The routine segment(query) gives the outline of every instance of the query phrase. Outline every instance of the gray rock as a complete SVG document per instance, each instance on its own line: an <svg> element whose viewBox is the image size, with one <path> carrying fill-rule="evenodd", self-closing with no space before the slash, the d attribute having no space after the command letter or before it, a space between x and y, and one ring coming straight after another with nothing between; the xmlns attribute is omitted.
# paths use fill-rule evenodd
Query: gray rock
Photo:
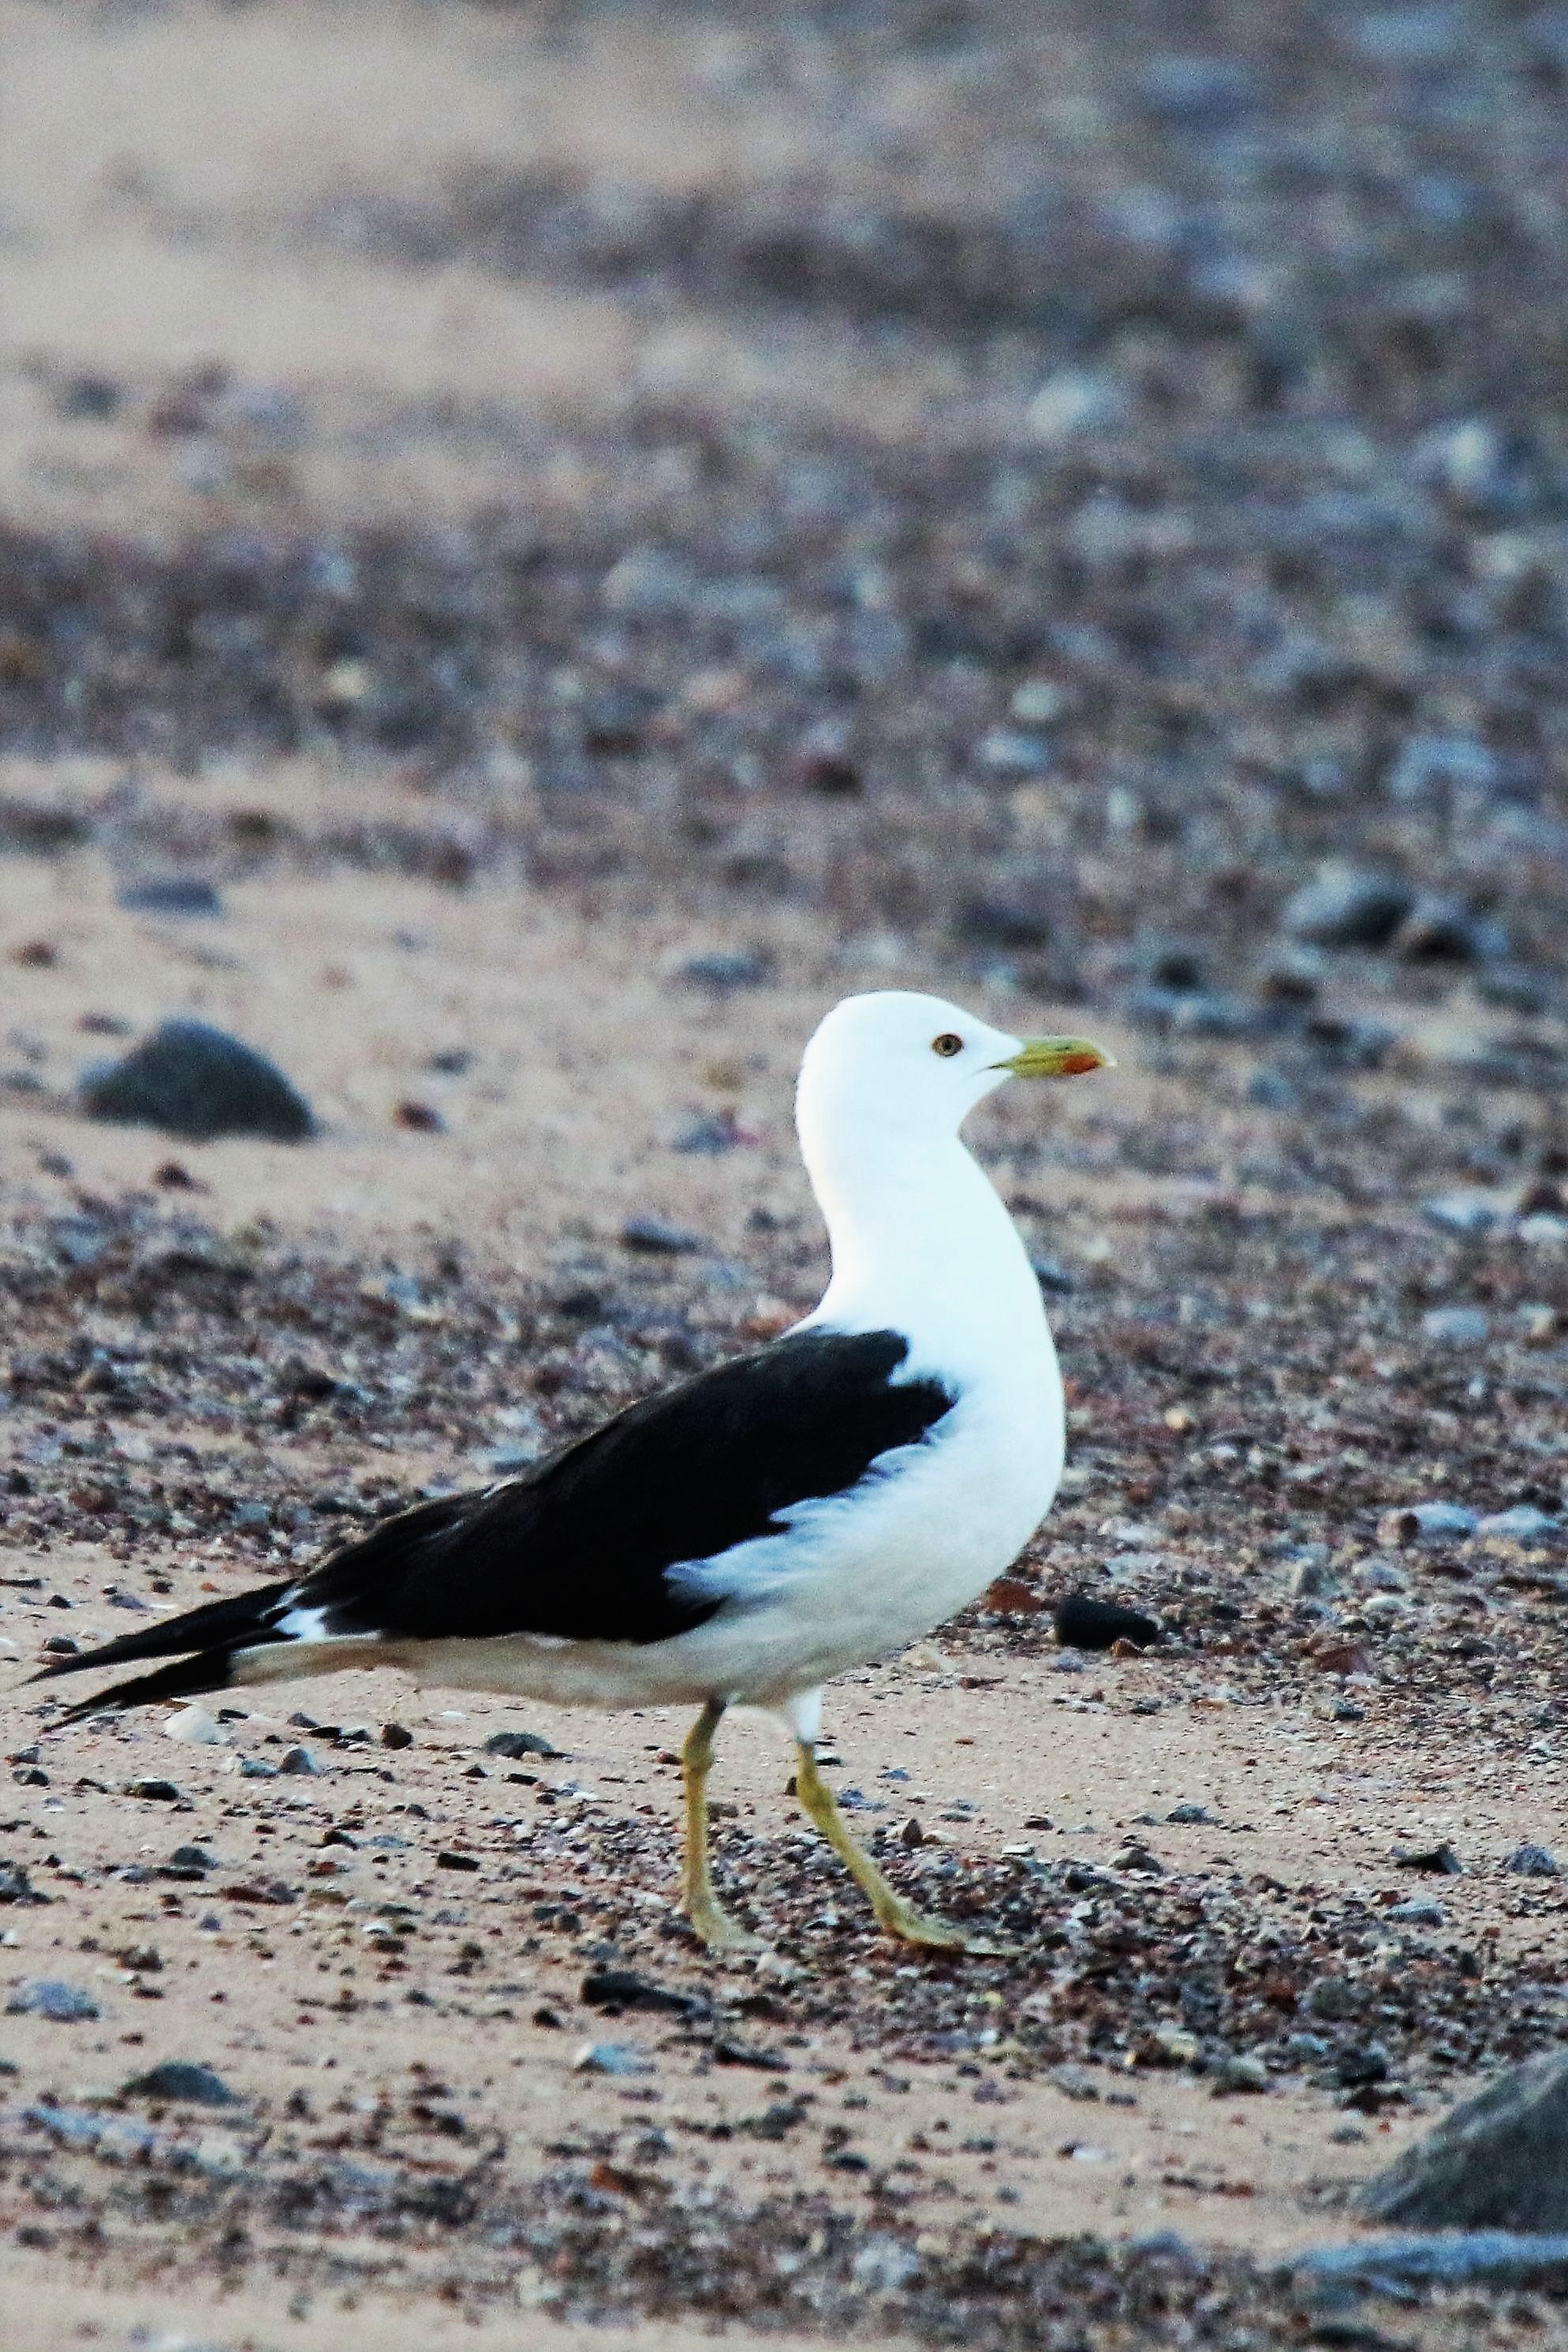
<svg viewBox="0 0 1568 2352"><path fill-rule="evenodd" d="M1255 1074L1247 1087L1247 1099L1258 1107L1287 1112L1296 1111L1301 1108L1301 1098L1298 1089L1279 1071L1265 1066Z"/></svg>
<svg viewBox="0 0 1568 2352"><path fill-rule="evenodd" d="M1406 1516L1415 1522L1416 1540L1431 1543L1446 1543L1463 1539L1473 1534L1479 1523L1479 1515L1470 1507L1442 1501L1413 1506Z"/></svg>
<svg viewBox="0 0 1568 2352"><path fill-rule="evenodd" d="M1478 2232L1369 2241L1311 2249L1296 2258L1293 2266L1297 2279L1327 2285L1363 2280L1372 2286L1386 2280L1402 2286L1472 2283L1491 2285L1520 2284L1568 2275L1568 2235L1521 2235L1500 2230Z"/></svg>
<svg viewBox="0 0 1568 2352"><path fill-rule="evenodd" d="M1474 1307L1452 1307L1429 1310L1422 1318L1422 1328L1426 1337L1444 1346L1468 1348L1484 1343L1489 1333L1489 1319L1482 1310Z"/></svg>
<svg viewBox="0 0 1568 2352"><path fill-rule="evenodd" d="M1560 1874L1560 1866L1551 1851L1542 1845L1527 1842L1519 1846L1509 1857L1504 1866L1510 1872L1528 1876L1554 1877Z"/></svg>
<svg viewBox="0 0 1568 2352"><path fill-rule="evenodd" d="M492 1735L483 1742L483 1753L514 1760L526 1756L554 1758L560 1753L545 1737L526 1731L502 1731Z"/></svg>
<svg viewBox="0 0 1568 2352"><path fill-rule="evenodd" d="M220 916L225 910L221 895L213 883L196 877L175 875L147 878L123 886L117 895L119 906L127 910L183 918Z"/></svg>
<svg viewBox="0 0 1568 2352"><path fill-rule="evenodd" d="M1054 763L1053 747L1047 738L1026 730L1005 728L992 729L980 741L977 754L982 764L996 774L1013 776L1029 776L1048 773Z"/></svg>
<svg viewBox="0 0 1568 2352"><path fill-rule="evenodd" d="M1418 1896L1405 1900L1389 1907L1384 1916L1387 1919L1405 1925L1416 1925L1440 1927L1445 1925L1447 1915L1442 1905L1431 1896Z"/></svg>
<svg viewBox="0 0 1568 2352"><path fill-rule="evenodd" d="M742 949L733 950L715 950L690 956L679 966L678 977L688 982L721 992L764 984L772 975L772 960L759 949Z"/></svg>
<svg viewBox="0 0 1568 2352"><path fill-rule="evenodd" d="M1486 799L1496 789L1501 772L1497 756L1486 746L1464 737L1421 736L1409 740L1403 748L1389 774L1389 792L1392 798L1409 803L1461 793Z"/></svg>
<svg viewBox="0 0 1568 2352"><path fill-rule="evenodd" d="M1481 1194L1465 1192L1456 1192L1422 1202L1422 1213L1428 1221L1442 1230L1466 1234L1478 1234L1487 1232L1499 1222L1499 1212L1494 1202Z"/></svg>
<svg viewBox="0 0 1568 2352"><path fill-rule="evenodd" d="M1521 1504L1482 1517L1475 1529L1478 1536L1508 1538L1522 1541L1532 1541L1561 1531L1561 1519L1533 1505Z"/></svg>
<svg viewBox="0 0 1568 2352"><path fill-rule="evenodd" d="M1289 937L1323 947L1382 947L1387 945L1414 907L1414 892L1399 880L1374 875L1339 861L1329 861L1321 867L1316 877L1295 893L1283 910L1280 926Z"/></svg>
<svg viewBox="0 0 1568 2352"><path fill-rule="evenodd" d="M87 1991L58 1979L34 1979L24 1981L13 1990L5 2004L7 2014L35 2014L54 2021L85 2021L98 2019L100 2013L97 2003Z"/></svg>
<svg viewBox="0 0 1568 2352"><path fill-rule="evenodd" d="M277 1768L280 1775L317 1775L321 1769L309 1749L302 1746L294 1746L286 1750Z"/></svg>
<svg viewBox="0 0 1568 2352"><path fill-rule="evenodd" d="M1476 2095L1457 2105L1438 2126L1363 2188L1356 2201L1363 2214L1381 2221L1433 2229L1561 2231L1568 2229L1568 2053L1556 2051L1505 2071Z"/></svg>
<svg viewBox="0 0 1568 2352"><path fill-rule="evenodd" d="M617 2075L643 2074L654 2071L652 2062L635 2045L620 2042L603 2042L582 2043L570 2063L575 2071Z"/></svg>
<svg viewBox="0 0 1568 2352"><path fill-rule="evenodd" d="M213 2069L202 2063L176 2060L162 2062L142 2074L131 2078L122 2085L122 2096L230 2107L244 2103Z"/></svg>
<svg viewBox="0 0 1568 2352"><path fill-rule="evenodd" d="M310 1106L270 1061L226 1034L198 1021L168 1021L121 1061L88 1071L80 1088L82 1107L92 1118L129 1124L150 1125L197 1141L241 1133L283 1141L300 1141L315 1132Z"/></svg>
<svg viewBox="0 0 1568 2352"><path fill-rule="evenodd" d="M1320 1979L1309 1989L1304 2006L1311 2015L1332 2021L1346 2021L1358 2015L1366 2003L1364 1990L1352 1980L1338 1977L1329 1976Z"/></svg>
<svg viewBox="0 0 1568 2352"><path fill-rule="evenodd" d="M687 610L695 599L698 583L691 567L685 558L654 545L630 550L606 572L602 592L605 606L611 612L639 619L668 617Z"/></svg>
<svg viewBox="0 0 1568 2352"><path fill-rule="evenodd" d="M1265 2092L1269 2088L1270 2079L1267 2065L1262 2060L1249 2053L1234 2053L1222 2060L1213 2076L1215 2092L1254 2095Z"/></svg>
<svg viewBox="0 0 1568 2352"><path fill-rule="evenodd" d="M1083 432L1118 422L1125 415L1128 404L1126 388L1113 377L1087 370L1065 368L1048 376L1031 400L1026 414L1027 429L1037 440L1048 444L1064 442Z"/></svg>

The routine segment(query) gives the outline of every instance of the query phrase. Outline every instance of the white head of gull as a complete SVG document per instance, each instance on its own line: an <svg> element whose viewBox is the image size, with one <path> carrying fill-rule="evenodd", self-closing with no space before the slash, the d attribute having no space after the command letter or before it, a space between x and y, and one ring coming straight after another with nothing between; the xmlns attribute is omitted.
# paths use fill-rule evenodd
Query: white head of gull
<svg viewBox="0 0 1568 2352"><path fill-rule="evenodd" d="M818 1308L777 1340L628 1407L595 1431L500 1485L422 1502L332 1552L307 1573L186 1612L64 1661L48 1674L167 1660L95 1696L65 1718L355 1666L399 1665L426 1684L479 1688L558 1704L698 1706L685 1747L685 1907L699 1935L721 1948L753 1941L718 1904L709 1868L706 1791L717 1725L733 1704L774 1709L795 1734L800 1801L890 1932L927 1946L991 1949L976 1937L917 1911L854 1840L816 1764L822 1685L837 1674L902 1650L970 1601L1016 1558L1050 1506L1063 1465L1062 1384L1037 1284L1011 1217L960 1134L968 1113L1008 1080L1068 1076L1110 1066L1109 1055L1077 1037L1016 1038L931 995L884 991L846 999L826 1015L805 1048L796 1099L801 1150L830 1234L832 1276Z"/></svg>

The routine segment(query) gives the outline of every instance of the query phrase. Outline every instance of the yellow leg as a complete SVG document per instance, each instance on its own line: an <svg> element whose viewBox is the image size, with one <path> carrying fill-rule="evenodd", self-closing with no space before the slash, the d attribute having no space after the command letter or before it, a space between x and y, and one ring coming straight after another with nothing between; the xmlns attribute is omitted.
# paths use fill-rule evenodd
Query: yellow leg
<svg viewBox="0 0 1568 2352"><path fill-rule="evenodd" d="M829 1788L821 1778L813 1746L801 1740L797 1745L796 1791L803 1808L869 1899L879 1925L887 1931L919 1945L994 1956L1005 1948L921 1913L898 1894L849 1832Z"/></svg>
<svg viewBox="0 0 1568 2352"><path fill-rule="evenodd" d="M684 1907L699 1937L711 1948L721 1950L754 1948L761 1940L729 1916L720 1906L712 1887L708 1853L707 1779L712 1762L714 1734L725 1710L722 1704L710 1699L690 1729L682 1750L685 1800Z"/></svg>

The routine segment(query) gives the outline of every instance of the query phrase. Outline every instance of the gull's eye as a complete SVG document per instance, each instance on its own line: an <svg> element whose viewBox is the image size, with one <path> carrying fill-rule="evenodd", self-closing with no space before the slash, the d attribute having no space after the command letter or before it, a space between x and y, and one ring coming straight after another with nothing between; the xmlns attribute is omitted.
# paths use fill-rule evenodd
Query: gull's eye
<svg viewBox="0 0 1568 2352"><path fill-rule="evenodd" d="M940 1057L950 1058L963 1051L963 1040L957 1034L949 1032L941 1034L932 1042L931 1050Z"/></svg>

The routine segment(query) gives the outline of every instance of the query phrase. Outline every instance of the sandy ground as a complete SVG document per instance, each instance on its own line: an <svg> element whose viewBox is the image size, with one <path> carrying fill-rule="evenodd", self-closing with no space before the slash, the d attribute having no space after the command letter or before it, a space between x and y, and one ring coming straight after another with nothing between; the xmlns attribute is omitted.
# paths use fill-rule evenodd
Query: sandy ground
<svg viewBox="0 0 1568 2352"><path fill-rule="evenodd" d="M29 2100L96 2108L142 2063L196 2051L247 2101L247 2116L320 2116L308 2145L344 2145L331 2116L393 2112L428 2086L434 2007L441 2105L460 2111L468 2140L499 2133L518 2179L567 2149L633 2151L655 2130L704 2187L761 2192L795 2180L801 2147L700 2157L717 2128L728 2142L777 2095L809 2097L808 2140L916 2165L914 2203L944 2234L990 2220L1044 2238L1170 2228L1271 2256L1343 2229L1331 2197L1420 2128L1431 2094L1364 2119L1298 2077L1251 2098L1143 2065L1086 2104L1045 2075L887 2056L863 2015L789 2035L788 2080L714 2064L701 2037L634 2019L625 2032L649 2074L627 2091L574 2067L596 2022L577 1997L586 1952L634 1948L671 1919L679 1722L662 1713L578 1719L358 1677L330 1692L333 1722L408 1722L416 1745L385 1759L321 1749L319 1780L237 1780L235 1761L290 1740L291 1694L268 1694L219 1750L171 1745L153 1720L45 1738L49 1789L14 1790L10 1850L56 1892L48 1911L16 1909L5 1940L10 1978L63 1975L92 1992L102 2014L85 2026L10 2017L5 2042ZM731 1325L801 1305L821 1269L788 1134L788 1074L800 1036L828 993L796 938L798 983L720 1004L650 979L710 933L597 928L525 893L353 882L237 890L222 924L147 924L118 908L101 866L5 867L4 940L49 937L59 961L14 982L15 1022L60 1101L15 1100L0 1113L18 1231L68 1202L153 1195L168 1139L83 1122L66 1089L100 1045L71 1024L110 1003L139 1028L158 1011L232 1022L284 1059L320 1108L325 1132L309 1147L177 1146L204 1226L289 1250L324 1246L370 1270L455 1238L498 1277L531 1287L613 1252L626 1213L649 1211L699 1228L740 1270L720 1305ZM1142 1821L1159 1861L1184 1881L1364 1897L1388 1883L1394 1846L1447 1840L1496 1859L1542 1831L1550 1769L1415 1738L1382 1720L1326 1721L1312 1687L1242 1696L1200 1657L1103 1662L1064 1683L1049 1652L947 1651L934 1646L840 1685L828 1710L847 1782L896 1763L933 1820L962 1802L962 1850L1106 1867ZM855 1905L781 1792L786 1760L776 1727L740 1719L725 1733L719 1785L764 1853L798 1853L812 1892L777 1963L678 1963L723 2003L805 1979L855 1920ZM157 1567L157 1607L182 1605L256 1572L221 1533L198 1552L70 1539L8 1546L5 1622L22 1647L61 1622L26 1580L69 1602L76 1639L118 1630L103 1591ZM1507 1974L1561 1951L1560 1900L1524 1907L1494 1874L1440 1882L1449 1934ZM491 1731L524 1722L563 1750L537 1777L571 1808L577 1833L534 1863L536 1792L464 1781ZM262 1428L184 1426L169 1417L99 1423L126 1472L184 1436L225 1488L268 1468ZM477 1066L444 1093L445 1135L399 1135L390 1111L452 1039L480 1040ZM372 1996L358 1952L384 1904L409 1904L437 1925ZM670 1155L670 1128L716 1099L733 1100L758 1142L713 1160ZM562 1891L561 1866L609 1904L585 1937L521 1931L523 1897ZM214 1853L224 1899L125 1883L193 1841ZM1049 1229L1093 1259L1106 1201L1064 1172ZM371 1428L375 1470L404 1487L465 1464ZM759 1263L746 1219L760 1202L806 1235L784 1280ZM847 1975L867 1994L933 1969L858 1937ZM987 2001L1003 2040L1055 1973L1028 1960ZM68 2292L62 2310L107 2330L139 2309L125 2283ZM281 1475L301 1492L356 1453L295 1435ZM411 2288L373 2266L360 2287L392 2342ZM47 1427L18 1394L2 1433L18 1465ZM260 1864L303 1891L303 1909L256 1912ZM1050 1103L1047 1150L1068 1150L1087 1088ZM993 1156L1035 1123L1034 1103L987 1117ZM130 1803L117 1792L139 1776L173 1777L179 1804ZM193 2319L202 2291L168 2284L140 2309ZM223 2309L227 2342L268 2306L248 2289ZM625 1823L637 1825L637 1860L590 1858ZM437 1850L484 1857L479 1879L441 1876ZM387 1854L321 1846L342 1822L359 1844L391 1837ZM1116 1118L1135 1123L1144 1080L1122 1077ZM1205 1806L1210 1824L1167 1823L1179 1803ZM991 1004L1027 1027L1051 1008ZM300 1685L299 1704L321 1719L323 1687ZM320 2312L316 2284L295 2292L300 2315ZM151 2253L146 2218L126 2247ZM311 2340L305 2315L280 2340Z"/></svg>
<svg viewBox="0 0 1568 2352"><path fill-rule="evenodd" d="M1069 452L1050 494L1087 502L1058 568L1004 591L1024 465L1038 464L1034 326L931 323L943 270L983 275L1024 166L1157 214L1098 32L1065 9L972 58L944 11L903 39L738 11L0 5L0 504L21 552L0 618L0 1640L16 1675L61 1628L82 1643L303 1560L395 1501L588 1425L631 1394L783 1328L826 1271L789 1087L804 1038L840 994L876 985L939 987L1018 1030L1086 1027L1118 1054L1114 1080L1003 1101L976 1141L1033 1244L1047 1259L1071 1401L1072 1468L1058 1513L1020 1569L1021 1592L830 1696L836 1775L923 1895L998 1914L1014 1956L960 1969L879 1945L785 1794L775 1726L726 1726L720 1853L761 1958L699 1953L672 1908L681 1724L659 1712L597 1720L412 1691L389 1676L268 1693L216 1748L166 1741L157 1719L52 1728L36 1692L7 1695L1 1856L42 1900L0 1911L0 1982L60 1978L99 2013L74 2024L6 2013L0 2041L6 2352L417 2347L464 2339L673 2352L721 2327L769 2341L1204 2342L1237 2347L1312 2336L1278 2263L1355 2224L1348 2190L1496 2065L1561 2040L1562 1884L1506 1858L1528 1840L1563 1849L1561 1534L1436 1550L1386 1531L1386 1512L1449 1495L1495 1509L1563 1498L1567 1160L1553 1073L1568 1039L1550 827L1445 843L1443 885L1504 906L1512 996L1468 966L1354 961L1289 983L1319 1005L1321 1034L1152 1016L1133 985L1148 938L1178 924L1222 958L1224 986L1286 1001L1265 973L1281 875L1327 848L1436 860L1415 817L1314 783L1259 817L1258 777L1345 753L1345 708L1280 722L1228 702L1241 656L1167 660L1159 633L1221 604L1251 552L1226 544L1229 478L1195 489L1206 431L1287 509L1300 457L1140 278L1117 314L1144 405L1096 485ZM270 1052L307 1094L321 1132L302 1147L194 1143L81 1116L86 1067L176 1013ZM1046 782L943 767L952 740L1013 724L1014 643L1086 577L1153 681L1119 680L1110 653L1061 654L1065 724L1079 730ZM752 604L599 607L596 582L695 501ZM1415 640L1363 597L1316 614L1344 705L1418 704ZM1466 525L1467 593L1531 626L1558 559L1529 516ZM745 614L773 611L746 570L757 501L797 501L810 625L758 653ZM470 719L449 580L543 550L538 609L507 606ZM1152 1608L1174 1636L1141 1658L1062 1660L1049 1608L1079 1584ZM1383 2315L1361 2342L1558 2340L1548 2305L1481 2297ZM856 206L941 212L957 240L914 290L855 240ZM679 219L788 284L828 271L822 299L752 299L682 278ZM1313 494L1349 499L1390 408L1346 418L1322 391ZM938 618L916 706L896 666L877 682L881 621L930 579ZM240 2105L160 2112L126 2080L166 2058L214 2066ZM1071 893L1071 925L950 918L1000 876ZM1550 664L1539 658L1501 728L1559 784ZM224 910L152 920L119 902L148 873L211 875ZM418 542L384 595L331 585L368 531ZM606 708L605 788L580 791L556 714ZM585 1979L628 1967L688 2004L605 2017ZM1436 1232L1422 1202L1477 1185L1500 1212L1489 1240ZM417 648L437 719L361 721ZM1422 1336L1434 1304L1479 1302L1481 1354L1450 1358ZM1479 727L1478 668L1445 671L1421 724ZM1195 814L1152 770L1199 716ZM1165 507L1138 443L1169 432L1193 514ZM758 984L693 984L684 968L718 950L755 953ZM543 207L500 261L483 190ZM689 1232L649 1260L622 1244L628 1216ZM560 1752L511 1764L483 1751L526 1727ZM270 601L251 635L234 580L256 566ZM819 477L841 464L854 510L825 522ZM78 612L61 680L37 648ZM721 1115L742 1139L712 1153L683 1147ZM197 1879L163 1876L174 1848L207 1851ZM1449 1842L1455 1876L1396 1859ZM246 1774L309 1749L313 1777ZM1314 2006L1325 1977L1352 1987L1350 2011Z"/></svg>

